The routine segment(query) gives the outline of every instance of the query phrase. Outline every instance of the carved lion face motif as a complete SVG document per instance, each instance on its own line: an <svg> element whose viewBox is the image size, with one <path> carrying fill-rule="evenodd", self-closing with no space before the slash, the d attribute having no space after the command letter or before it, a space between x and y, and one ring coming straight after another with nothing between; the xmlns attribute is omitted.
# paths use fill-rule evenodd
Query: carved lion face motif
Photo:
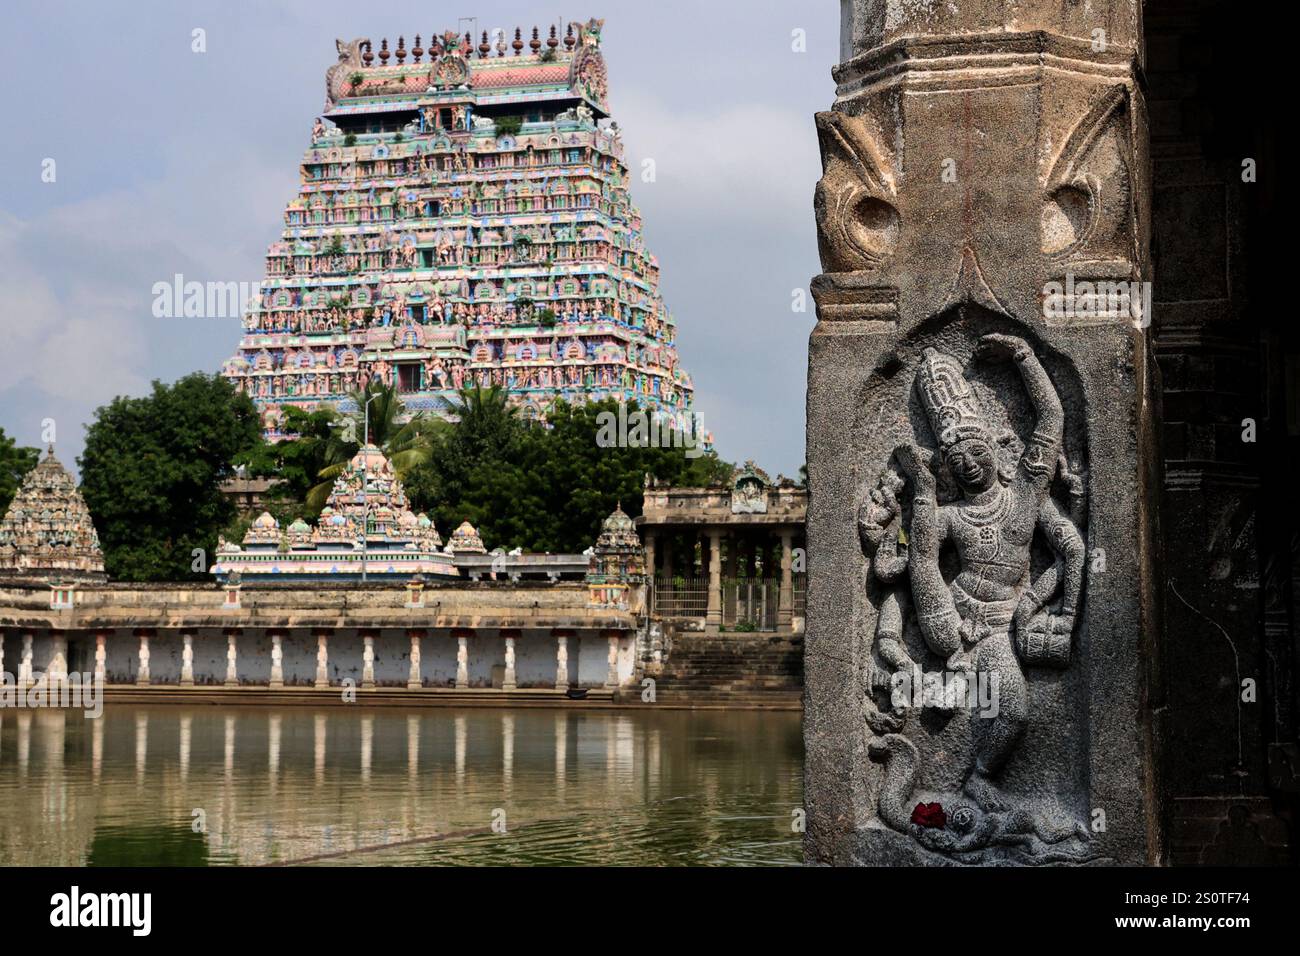
<svg viewBox="0 0 1300 956"><path fill-rule="evenodd" d="M978 493L989 489L997 479L997 457L993 448L987 441L977 438L969 438L961 441L945 451L945 463L965 493Z"/></svg>

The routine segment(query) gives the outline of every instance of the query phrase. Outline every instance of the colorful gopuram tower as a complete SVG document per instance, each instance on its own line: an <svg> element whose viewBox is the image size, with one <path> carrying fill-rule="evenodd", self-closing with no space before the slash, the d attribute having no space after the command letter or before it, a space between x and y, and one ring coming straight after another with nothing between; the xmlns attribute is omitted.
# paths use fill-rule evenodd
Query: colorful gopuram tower
<svg viewBox="0 0 1300 956"><path fill-rule="evenodd" d="M259 297L247 308L239 351L223 372L258 403L268 435L279 434L283 406L350 408L349 394L376 379L396 386L409 409L443 413L457 389L474 384L503 386L528 417L544 417L553 401L634 400L684 429L691 427L692 382L678 363L674 322L659 294L658 263L643 246L640 214L631 201L619 128L609 120L600 19L512 37L445 33L423 48L421 39L338 42L339 61L326 72L326 103L301 166L301 190L287 207L282 238L271 244Z"/></svg>
<svg viewBox="0 0 1300 956"><path fill-rule="evenodd" d="M275 580L327 579L357 579L365 572L377 578L454 577L459 574L432 520L423 514L413 513L392 464L376 446L363 446L336 480L314 528L300 517L283 530L276 518L266 511L249 526L241 545L219 538L216 562L210 570L220 582L265 576Z"/></svg>

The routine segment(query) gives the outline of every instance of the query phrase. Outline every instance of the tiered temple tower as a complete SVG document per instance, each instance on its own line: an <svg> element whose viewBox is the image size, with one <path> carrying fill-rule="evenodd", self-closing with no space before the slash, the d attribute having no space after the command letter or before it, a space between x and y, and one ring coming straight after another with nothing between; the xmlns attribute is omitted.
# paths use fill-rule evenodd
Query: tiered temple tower
<svg viewBox="0 0 1300 956"><path fill-rule="evenodd" d="M633 588L646 582L646 562L645 553L633 519L622 510L621 503L602 523L602 530L590 554L587 578L593 606L633 607Z"/></svg>
<svg viewBox="0 0 1300 956"><path fill-rule="evenodd" d="M0 577L41 577L59 581L101 581L105 579L103 554L89 511L72 477L56 458L51 444L45 458L27 475L0 523Z"/></svg>
<svg viewBox="0 0 1300 956"><path fill-rule="evenodd" d="M284 233L268 250L266 279L244 315L244 336L223 372L258 403L268 435L279 434L283 406L350 408L349 393L375 380L395 385L411 411L443 412L457 389L474 384L503 386L528 417L544 417L552 401L635 400L685 429L692 400L692 379L678 364L675 323L658 293L658 263L643 246L640 214L631 202L619 128L609 118L599 19L561 29L514 31L514 39L447 32L423 47L420 39L338 41L339 61L326 72L326 106L303 161L301 189L286 209Z"/></svg>
<svg viewBox="0 0 1300 956"><path fill-rule="evenodd" d="M374 445L363 446L336 480L315 529L299 517L284 530L268 511L257 517L239 545L219 538L218 559L211 571L220 581L269 574L280 580L326 577L353 579L361 576L364 570L380 578L424 576L455 577L458 573L431 518L411 511L403 488L389 460Z"/></svg>

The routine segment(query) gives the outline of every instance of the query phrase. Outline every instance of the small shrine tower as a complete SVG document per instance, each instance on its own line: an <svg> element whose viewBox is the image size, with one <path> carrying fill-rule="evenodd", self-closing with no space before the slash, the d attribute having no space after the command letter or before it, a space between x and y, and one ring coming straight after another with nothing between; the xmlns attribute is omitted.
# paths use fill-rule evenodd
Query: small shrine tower
<svg viewBox="0 0 1300 956"><path fill-rule="evenodd" d="M24 479L0 525L0 577L44 578L62 582L80 581L93 582L106 580L103 555L90 513L72 477L54 455L52 443L45 457Z"/></svg>
<svg viewBox="0 0 1300 956"><path fill-rule="evenodd" d="M590 603L594 605L634 609L643 602L634 599L634 589L645 583L645 555L633 519L623 512L620 502L614 511L605 519L595 545L591 550L587 578L590 594Z"/></svg>

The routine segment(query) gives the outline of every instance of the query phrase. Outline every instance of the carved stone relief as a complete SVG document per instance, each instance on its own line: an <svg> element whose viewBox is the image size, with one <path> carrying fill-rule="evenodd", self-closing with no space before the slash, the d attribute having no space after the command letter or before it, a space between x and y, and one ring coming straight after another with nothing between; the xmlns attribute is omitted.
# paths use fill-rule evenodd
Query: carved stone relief
<svg viewBox="0 0 1300 956"><path fill-rule="evenodd" d="M877 786L877 820L915 842L919 850L964 863L1084 861L1095 857L1082 807L1052 779L1004 784L1004 771L1028 735L1037 731L1030 685L1040 672L1066 671L1077 660L1076 629L1084 580L1087 482L1078 428L1066 429L1066 404L1035 350L1024 337L991 329L1007 325L973 305L951 315L910 345L911 364L901 364L864 405L886 400L911 411L886 426L894 447L875 442L884 458L874 479L868 471L856 525L868 565L866 593L875 610L860 640L861 681L869 757L883 767Z"/></svg>

